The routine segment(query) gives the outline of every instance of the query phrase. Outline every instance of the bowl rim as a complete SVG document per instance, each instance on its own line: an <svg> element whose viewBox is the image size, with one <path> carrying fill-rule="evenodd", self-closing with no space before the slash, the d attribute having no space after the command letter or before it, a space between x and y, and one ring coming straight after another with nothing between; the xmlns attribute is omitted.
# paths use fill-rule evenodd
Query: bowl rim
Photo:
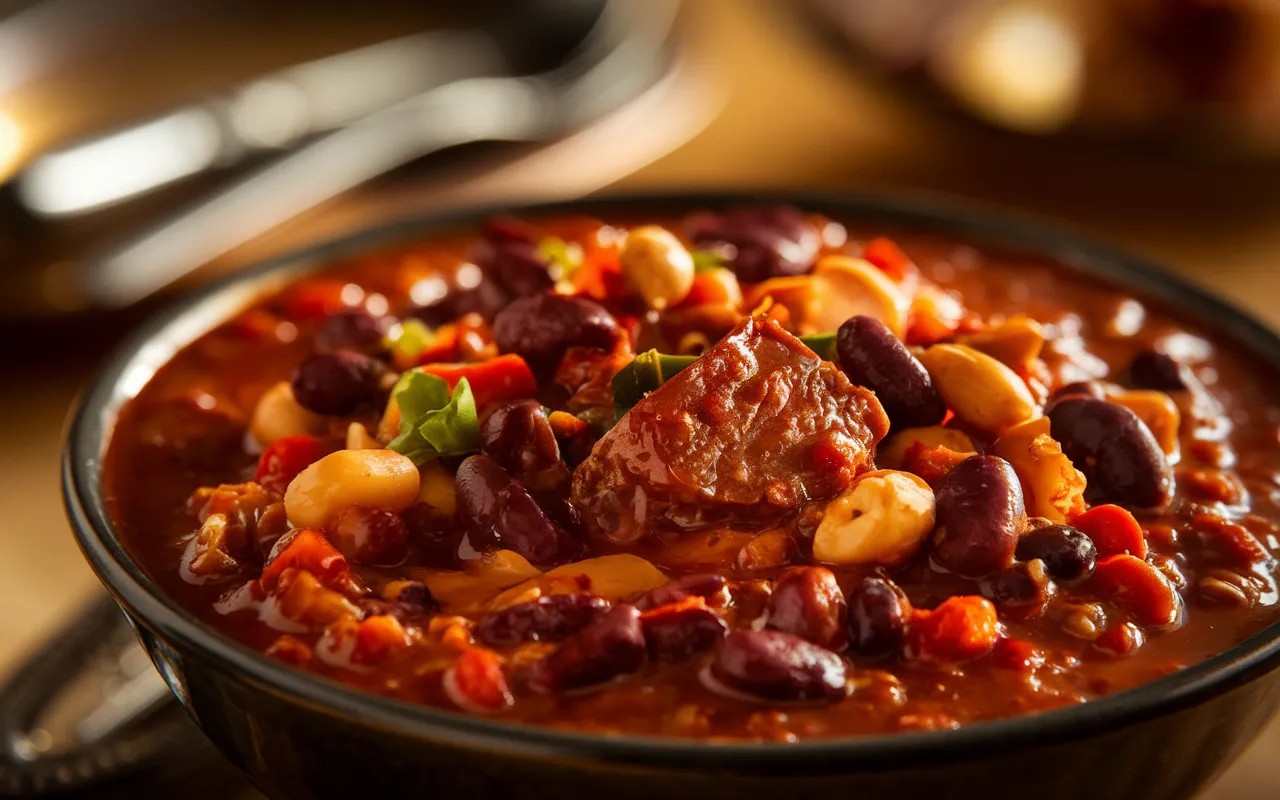
<svg viewBox="0 0 1280 800"><path fill-rule="evenodd" d="M954 730L893 733L801 741L797 743L713 742L665 737L569 731L492 719L384 698L277 662L214 631L168 597L126 553L107 512L100 467L118 410L173 353L261 295L338 258L469 225L497 212L519 215L673 213L754 203L786 203L844 221L958 236L975 243L1029 252L1157 300L1171 310L1206 326L1274 366L1280 365L1280 337L1253 317L1147 259L1097 241L1086 234L1028 215L964 200L942 200L932 196L798 192L665 192L584 197L570 201L478 205L415 216L327 241L224 277L175 301L143 323L115 349L74 405L66 431L62 468L64 504L80 548L101 581L135 621L163 639L174 639L252 685L305 705L320 706L360 727L374 726L423 739L441 739L508 755L575 759L669 769L819 772L876 771L1046 745L1100 734L1201 704L1280 666L1280 621L1231 648L1198 664L1131 689L1070 707L975 723ZM177 695L184 696L180 677L161 669Z"/></svg>

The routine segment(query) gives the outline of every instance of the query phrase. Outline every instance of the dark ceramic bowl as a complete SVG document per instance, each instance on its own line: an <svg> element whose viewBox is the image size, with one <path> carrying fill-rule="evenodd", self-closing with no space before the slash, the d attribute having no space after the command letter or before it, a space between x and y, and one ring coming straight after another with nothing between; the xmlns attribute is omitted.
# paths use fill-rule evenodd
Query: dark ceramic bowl
<svg viewBox="0 0 1280 800"><path fill-rule="evenodd" d="M113 529L103 494L102 457L118 411L177 350L260 296L340 255L472 222L486 212L470 211L417 219L278 260L200 291L154 319L120 349L83 397L70 426L64 463L65 501L80 544L94 569L126 613L174 693L210 739L269 795L278 798L472 797L713 798L769 797L858 798L1170 798L1191 796L1234 759L1265 724L1280 700L1280 624L1205 662L1132 690L1062 710L977 724L956 731L911 733L795 744L707 744L680 740L571 733L503 723L377 697L272 661L212 631L166 597L129 556ZM1037 223L907 200L858 197L673 196L580 201L515 210L552 213L678 211L760 200L790 202L840 219L956 234L977 241L1034 251L1163 301L1184 315L1210 324L1269 364L1280 365L1280 338L1257 322L1141 259Z"/></svg>

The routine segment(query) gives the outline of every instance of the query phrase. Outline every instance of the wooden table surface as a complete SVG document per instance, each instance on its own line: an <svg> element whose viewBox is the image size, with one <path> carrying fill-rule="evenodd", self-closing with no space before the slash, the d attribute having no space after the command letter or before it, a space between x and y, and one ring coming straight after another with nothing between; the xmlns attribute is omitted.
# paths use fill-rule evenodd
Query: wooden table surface
<svg viewBox="0 0 1280 800"><path fill-rule="evenodd" d="M1170 163L1126 153L1022 139L988 131L888 91L881 80L852 71L840 56L812 40L780 3L763 0L692 0L692 44L683 78L636 113L573 148L531 158L502 179L465 185L467 199L498 194L561 195L596 188L634 169L615 183L618 190L689 188L793 188L906 190L940 192L1056 218L1151 255L1276 324L1280 326L1280 279L1273 268L1280 258L1280 182L1275 168ZM59 437L66 409L108 341L132 322L128 318L16 330L0 326L0 571L0 593L18 613L0 615L0 665L14 662L99 590L69 535L61 510L58 486ZM234 255L234 262L400 212L451 200L447 186L367 189ZM1278 722L1206 793L1205 798L1271 798L1280 794L1280 764L1271 756L1280 746ZM660 135L632 143L627 132L650 126ZM692 139L644 167L643 163L692 135Z"/></svg>

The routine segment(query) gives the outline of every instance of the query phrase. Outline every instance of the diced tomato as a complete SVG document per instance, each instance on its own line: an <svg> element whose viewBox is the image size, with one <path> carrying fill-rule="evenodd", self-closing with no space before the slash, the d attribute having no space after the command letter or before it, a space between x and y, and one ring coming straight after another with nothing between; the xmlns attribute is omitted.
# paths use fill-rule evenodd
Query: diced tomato
<svg viewBox="0 0 1280 800"><path fill-rule="evenodd" d="M445 379L451 389L463 378L467 378L478 408L493 403L535 396L537 388L536 378L523 358L515 354L506 354L485 362L471 363L441 363L424 365L423 371Z"/></svg>
<svg viewBox="0 0 1280 800"><path fill-rule="evenodd" d="M1105 652L1120 656L1129 655L1135 652L1143 645L1145 638L1142 630L1131 622L1125 622L1110 626L1094 642L1094 646Z"/></svg>
<svg viewBox="0 0 1280 800"><path fill-rule="evenodd" d="M630 288L621 270L617 249L613 247L592 247L586 249L582 263L574 272L570 280L578 293L599 301L622 300L630 295Z"/></svg>
<svg viewBox="0 0 1280 800"><path fill-rule="evenodd" d="M1142 559L1147 556L1148 548L1141 526L1130 512L1119 506L1107 504L1094 507L1072 518L1070 524L1086 534L1093 542L1100 558L1121 554L1127 554Z"/></svg>
<svg viewBox="0 0 1280 800"><path fill-rule="evenodd" d="M1128 554L1117 554L1099 560L1088 585L1089 589L1102 598L1112 602L1129 613L1139 625L1168 626L1177 622L1181 614L1181 598L1167 577L1145 560Z"/></svg>
<svg viewBox="0 0 1280 800"><path fill-rule="evenodd" d="M882 237L877 237L868 241L864 248L862 257L885 273L889 277L896 281L903 281L915 268L911 261L901 249L892 240Z"/></svg>
<svg viewBox="0 0 1280 800"><path fill-rule="evenodd" d="M407 631L395 617L388 615L379 615L362 620L359 624L356 635L356 643L352 655L352 660L357 663L370 664L382 661L392 654L408 646L410 641Z"/></svg>
<svg viewBox="0 0 1280 800"><path fill-rule="evenodd" d="M996 642L991 653L992 663L999 668L1010 669L1021 672L1031 672L1045 663L1044 653L1025 640L1010 638L1001 638Z"/></svg>
<svg viewBox="0 0 1280 800"><path fill-rule="evenodd" d="M446 689L460 705L478 710L500 711L512 705L514 701L503 672L501 658L492 650L474 647L463 652L446 675Z"/></svg>
<svg viewBox="0 0 1280 800"><path fill-rule="evenodd" d="M314 437L304 435L282 438L270 445L261 455L254 477L255 482L267 489L283 494L291 481L303 470L321 456L321 446L319 440Z"/></svg>
<svg viewBox="0 0 1280 800"><path fill-rule="evenodd" d="M908 630L908 652L918 660L934 663L950 663L968 661L982 657L992 650L1000 636L996 608L990 601L978 596L957 596L949 598L931 611L914 610Z"/></svg>
<svg viewBox="0 0 1280 800"><path fill-rule="evenodd" d="M347 282L332 280L312 280L302 282L284 300L284 314L289 320L300 321L320 319L348 307L343 297L343 290L347 286Z"/></svg>
<svg viewBox="0 0 1280 800"><path fill-rule="evenodd" d="M319 531L312 529L301 529L294 534L283 537L277 543L260 576L260 585L268 592L273 589L283 572L291 566L311 572L324 586L332 588L344 587L350 576L350 570L345 558Z"/></svg>
<svg viewBox="0 0 1280 800"><path fill-rule="evenodd" d="M310 646L294 636L286 634L281 636L264 651L266 655L284 663L299 667L303 667L310 663L313 657L313 652Z"/></svg>
<svg viewBox="0 0 1280 800"><path fill-rule="evenodd" d="M586 421L567 412L557 410L549 413L549 422L555 436L559 439L569 439L588 431L589 426Z"/></svg>
<svg viewBox="0 0 1280 800"><path fill-rule="evenodd" d="M1226 519L1215 514L1202 512L1194 515L1191 527L1209 543L1243 565L1250 566L1271 561L1273 557L1255 534L1240 524Z"/></svg>

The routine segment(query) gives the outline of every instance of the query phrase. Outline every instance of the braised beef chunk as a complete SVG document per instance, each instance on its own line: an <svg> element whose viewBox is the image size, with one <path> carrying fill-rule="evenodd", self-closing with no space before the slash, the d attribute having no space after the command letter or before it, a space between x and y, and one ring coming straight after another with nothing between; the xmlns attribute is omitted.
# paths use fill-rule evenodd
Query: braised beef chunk
<svg viewBox="0 0 1280 800"><path fill-rule="evenodd" d="M592 533L617 541L631 541L658 527L687 526L715 519L718 511L746 515L797 509L804 501L831 498L871 465L873 447L887 433L888 421L878 401L868 390L853 386L840 371L817 356L772 319L749 317L703 356L641 401L595 446L590 457L575 470L572 498Z"/></svg>

